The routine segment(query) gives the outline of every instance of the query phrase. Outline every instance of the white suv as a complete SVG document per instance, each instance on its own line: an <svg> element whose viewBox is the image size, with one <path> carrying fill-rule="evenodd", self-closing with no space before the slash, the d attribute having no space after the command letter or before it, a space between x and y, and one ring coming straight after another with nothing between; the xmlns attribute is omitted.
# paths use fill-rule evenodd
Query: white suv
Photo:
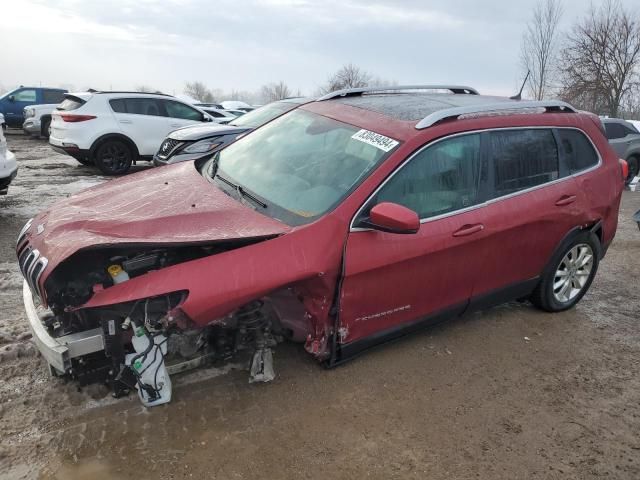
<svg viewBox="0 0 640 480"><path fill-rule="evenodd" d="M15 155L10 151L8 149L6 140L4 136L3 129L0 128L0 195L6 195L11 182L16 175L18 169Z"/></svg>
<svg viewBox="0 0 640 480"><path fill-rule="evenodd" d="M49 143L57 151L69 154L84 164L95 164L105 175L125 174L137 160L151 160L162 142L170 132L178 128L196 123L213 121L210 115L191 105L168 95L130 92L101 92L91 91L87 92L65 94L65 99L52 114Z"/></svg>

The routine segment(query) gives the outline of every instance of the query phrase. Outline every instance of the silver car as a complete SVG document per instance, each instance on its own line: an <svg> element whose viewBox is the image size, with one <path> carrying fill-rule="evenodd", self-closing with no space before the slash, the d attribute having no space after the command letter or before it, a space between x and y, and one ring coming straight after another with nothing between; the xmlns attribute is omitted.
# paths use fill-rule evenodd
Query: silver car
<svg viewBox="0 0 640 480"><path fill-rule="evenodd" d="M613 147L619 157L627 161L629 168L629 174L626 180L627 185L640 173L640 133L636 127L631 123L622 119L612 118L603 118L602 121L609 144Z"/></svg>

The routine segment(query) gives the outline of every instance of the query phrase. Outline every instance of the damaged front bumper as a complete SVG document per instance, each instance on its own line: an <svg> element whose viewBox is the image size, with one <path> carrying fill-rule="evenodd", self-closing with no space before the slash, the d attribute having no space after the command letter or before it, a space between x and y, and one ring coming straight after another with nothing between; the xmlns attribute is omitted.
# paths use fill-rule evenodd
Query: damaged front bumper
<svg viewBox="0 0 640 480"><path fill-rule="evenodd" d="M71 334L55 338L50 335L41 320L29 286L25 279L23 283L23 300L30 329L36 346L49 365L52 375L63 375L70 372L73 359L104 350L103 331L99 328Z"/></svg>

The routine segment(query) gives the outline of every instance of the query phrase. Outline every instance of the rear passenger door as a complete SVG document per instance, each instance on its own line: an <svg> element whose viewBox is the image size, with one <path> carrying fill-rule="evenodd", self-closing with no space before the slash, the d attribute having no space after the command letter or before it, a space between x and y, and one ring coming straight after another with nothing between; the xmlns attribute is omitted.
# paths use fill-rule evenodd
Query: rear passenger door
<svg viewBox="0 0 640 480"><path fill-rule="evenodd" d="M507 298L526 293L535 283L553 253L568 232L585 221L584 199L563 158L558 132L551 128L497 129L487 133L489 165L487 180L488 202L483 210L487 236L477 254L484 256L482 278L476 285L473 296L477 301L508 290Z"/></svg>
<svg viewBox="0 0 640 480"><path fill-rule="evenodd" d="M156 98L127 98L111 99L109 102L121 132L136 143L140 156L151 156L156 153L160 145L171 129L162 101Z"/></svg>

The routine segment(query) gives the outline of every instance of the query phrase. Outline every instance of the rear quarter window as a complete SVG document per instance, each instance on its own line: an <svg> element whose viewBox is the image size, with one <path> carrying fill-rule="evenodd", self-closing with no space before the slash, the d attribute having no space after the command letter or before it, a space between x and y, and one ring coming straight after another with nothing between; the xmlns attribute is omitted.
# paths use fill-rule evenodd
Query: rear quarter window
<svg viewBox="0 0 640 480"><path fill-rule="evenodd" d="M43 90L43 104L56 104L61 103L64 99L64 92L56 90Z"/></svg>
<svg viewBox="0 0 640 480"><path fill-rule="evenodd" d="M570 172L572 174L588 169L597 165L599 161L598 155L589 139L581 131L570 129L559 129L558 133L565 158L565 161Z"/></svg>
<svg viewBox="0 0 640 480"><path fill-rule="evenodd" d="M490 157L493 163L494 185L493 197L496 198L530 188L559 179L559 159L558 150L554 136L550 129L522 129L522 130L491 131L489 142L490 146Z"/></svg>

